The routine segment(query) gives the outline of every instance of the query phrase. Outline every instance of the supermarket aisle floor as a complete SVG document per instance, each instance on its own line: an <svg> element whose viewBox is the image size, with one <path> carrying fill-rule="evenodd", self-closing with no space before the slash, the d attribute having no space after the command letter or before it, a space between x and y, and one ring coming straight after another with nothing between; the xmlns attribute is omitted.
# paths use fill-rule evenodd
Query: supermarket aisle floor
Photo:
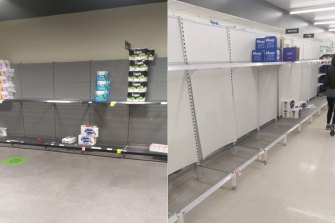
<svg viewBox="0 0 335 223"><path fill-rule="evenodd" d="M19 166L8 166L0 163L0 223L47 223L84 223L101 222L118 223L123 222L156 223L165 222L167 214L167 193L166 164L132 160L126 160L50 152L9 148L0 147L0 161L12 156L30 158L28 162Z"/></svg>
<svg viewBox="0 0 335 223"><path fill-rule="evenodd" d="M243 174L238 180L238 186L237 191L228 190L228 185L223 189L219 190L185 216L185 223L201 223L205 222L218 223L307 223L335 223L335 137L330 137L329 132L325 130L325 112L323 112L321 117L315 118L313 124L304 124L302 133L295 133L291 134L286 147L279 145L270 152L269 157L269 164L265 166L258 162L256 162L246 169Z"/></svg>

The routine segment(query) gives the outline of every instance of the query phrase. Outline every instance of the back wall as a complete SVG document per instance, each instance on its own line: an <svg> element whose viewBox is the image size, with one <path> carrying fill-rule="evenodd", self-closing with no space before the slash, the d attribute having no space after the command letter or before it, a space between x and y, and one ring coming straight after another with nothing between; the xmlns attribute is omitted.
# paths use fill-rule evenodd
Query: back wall
<svg viewBox="0 0 335 223"><path fill-rule="evenodd" d="M13 63L32 63L77 61L98 60L111 60L124 59L128 58L128 53L124 48L124 41L126 40L132 43L133 47L145 47L156 49L158 57L167 57L167 3L156 3L136 6L109 9L52 16L8 21L0 22L0 59L8 59Z"/></svg>

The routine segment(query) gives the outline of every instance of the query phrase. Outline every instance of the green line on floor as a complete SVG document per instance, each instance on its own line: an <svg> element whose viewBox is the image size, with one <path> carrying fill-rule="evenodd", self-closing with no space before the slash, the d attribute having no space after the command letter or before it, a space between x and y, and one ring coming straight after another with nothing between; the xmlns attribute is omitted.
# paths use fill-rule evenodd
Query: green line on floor
<svg viewBox="0 0 335 223"><path fill-rule="evenodd" d="M8 159L2 161L2 164L7 165L19 166L25 163L29 160L28 158L16 157L11 157L7 158Z"/></svg>

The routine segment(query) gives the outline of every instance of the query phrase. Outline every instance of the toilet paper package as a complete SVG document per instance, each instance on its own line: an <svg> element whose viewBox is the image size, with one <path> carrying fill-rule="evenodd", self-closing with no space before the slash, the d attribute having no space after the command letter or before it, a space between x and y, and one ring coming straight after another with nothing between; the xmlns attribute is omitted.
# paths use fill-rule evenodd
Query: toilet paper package
<svg viewBox="0 0 335 223"><path fill-rule="evenodd" d="M129 71L128 77L128 81L139 82L147 82L148 72L146 71Z"/></svg>
<svg viewBox="0 0 335 223"><path fill-rule="evenodd" d="M290 114L290 118L292 118L296 119L300 118L302 113L302 109L298 107L299 108L295 108L291 109Z"/></svg>
<svg viewBox="0 0 335 223"><path fill-rule="evenodd" d="M78 144L83 145L95 145L97 141L97 138L92 136L87 136L80 134L78 137Z"/></svg>
<svg viewBox="0 0 335 223"><path fill-rule="evenodd" d="M282 103L282 110L288 110L294 108L295 106L296 101L293 99L285 99L287 100L283 100Z"/></svg>
<svg viewBox="0 0 335 223"><path fill-rule="evenodd" d="M295 107L302 108L300 109L305 110L306 109L308 105L307 101L298 101L296 102L295 103Z"/></svg>
<svg viewBox="0 0 335 223"><path fill-rule="evenodd" d="M279 62L281 57L280 49L276 49L274 50L266 50L264 53L264 62Z"/></svg>
<svg viewBox="0 0 335 223"><path fill-rule="evenodd" d="M148 71L148 64L149 66L148 60L131 60L130 63L130 71Z"/></svg>
<svg viewBox="0 0 335 223"><path fill-rule="evenodd" d="M290 48L283 48L283 61L298 61L300 56L300 49L296 47L292 47Z"/></svg>
<svg viewBox="0 0 335 223"><path fill-rule="evenodd" d="M261 51L253 50L252 53L252 62L264 62L264 53Z"/></svg>
<svg viewBox="0 0 335 223"><path fill-rule="evenodd" d="M150 61L154 61L155 57L155 50L148 50L148 60Z"/></svg>
<svg viewBox="0 0 335 223"><path fill-rule="evenodd" d="M62 139L62 143L67 144L74 144L77 140L77 138L76 137L68 136Z"/></svg>
<svg viewBox="0 0 335 223"><path fill-rule="evenodd" d="M0 127L0 137L7 137L7 128Z"/></svg>
<svg viewBox="0 0 335 223"><path fill-rule="evenodd" d="M86 136L99 137L99 127L92 125L81 125L81 135Z"/></svg>
<svg viewBox="0 0 335 223"><path fill-rule="evenodd" d="M108 91L96 91L95 94L95 101L98 102L106 102L110 101L110 92Z"/></svg>
<svg viewBox="0 0 335 223"><path fill-rule="evenodd" d="M168 145L158 144L152 144L149 146L149 150L153 152L166 153L167 155L168 151Z"/></svg>
<svg viewBox="0 0 335 223"><path fill-rule="evenodd" d="M109 79L109 75L108 71L97 71L96 77L96 81L108 81Z"/></svg>
<svg viewBox="0 0 335 223"><path fill-rule="evenodd" d="M259 51L264 51L266 49L265 44L266 46L265 42L265 38L256 38L256 51L261 52Z"/></svg>
<svg viewBox="0 0 335 223"><path fill-rule="evenodd" d="M278 50L276 49L280 48L280 42L279 42L277 37L275 36L268 36L266 37L265 38L265 50L271 51Z"/></svg>
<svg viewBox="0 0 335 223"><path fill-rule="evenodd" d="M96 90L99 91L110 91L110 81L97 81L96 84Z"/></svg>
<svg viewBox="0 0 335 223"><path fill-rule="evenodd" d="M144 102L145 100L145 93L128 93L127 101L134 102Z"/></svg>
<svg viewBox="0 0 335 223"><path fill-rule="evenodd" d="M129 52L129 60L147 60L148 58L149 50L145 48L143 49L138 48L136 49L130 49Z"/></svg>
<svg viewBox="0 0 335 223"><path fill-rule="evenodd" d="M147 92L147 82L128 82L128 92L133 92L140 93Z"/></svg>

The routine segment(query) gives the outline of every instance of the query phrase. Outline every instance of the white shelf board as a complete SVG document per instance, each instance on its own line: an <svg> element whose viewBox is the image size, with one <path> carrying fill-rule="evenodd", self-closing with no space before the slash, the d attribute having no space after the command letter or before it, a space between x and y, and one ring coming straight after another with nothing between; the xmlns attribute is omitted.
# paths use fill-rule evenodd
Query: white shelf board
<svg viewBox="0 0 335 223"><path fill-rule="evenodd" d="M244 67L250 67L271 66L275 66L289 64L316 63L329 62L329 60L299 60L301 61L289 62L264 62L260 63L244 62L237 62L231 63L227 62L223 63L208 63L188 64L171 64L168 66L168 70L171 71L192 70L213 69L237 68Z"/></svg>

